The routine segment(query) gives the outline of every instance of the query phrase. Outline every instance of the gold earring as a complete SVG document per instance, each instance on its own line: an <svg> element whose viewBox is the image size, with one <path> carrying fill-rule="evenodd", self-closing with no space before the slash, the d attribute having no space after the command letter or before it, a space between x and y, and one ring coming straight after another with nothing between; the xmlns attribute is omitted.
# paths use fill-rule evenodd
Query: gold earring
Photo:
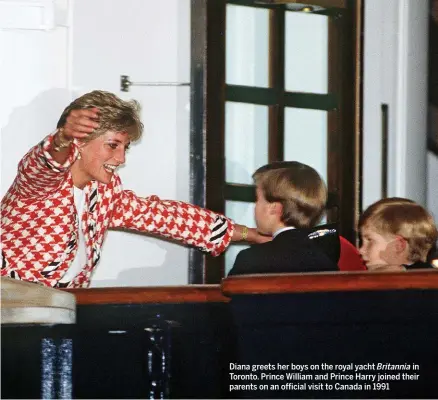
<svg viewBox="0 0 438 400"><path fill-rule="evenodd" d="M79 160L83 157L81 157L81 154L80 151L77 157L78 161Z"/></svg>

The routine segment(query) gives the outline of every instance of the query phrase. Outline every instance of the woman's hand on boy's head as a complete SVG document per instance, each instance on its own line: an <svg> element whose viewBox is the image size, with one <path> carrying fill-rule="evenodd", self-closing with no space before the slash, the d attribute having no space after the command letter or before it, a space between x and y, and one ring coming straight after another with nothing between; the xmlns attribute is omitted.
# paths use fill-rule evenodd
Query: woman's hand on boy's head
<svg viewBox="0 0 438 400"><path fill-rule="evenodd" d="M97 128L99 127L98 119L99 117L99 108L90 108L88 109L82 109L72 110L66 118L66 122L62 128L62 132L65 137L71 139L81 139L88 136L91 133Z"/></svg>

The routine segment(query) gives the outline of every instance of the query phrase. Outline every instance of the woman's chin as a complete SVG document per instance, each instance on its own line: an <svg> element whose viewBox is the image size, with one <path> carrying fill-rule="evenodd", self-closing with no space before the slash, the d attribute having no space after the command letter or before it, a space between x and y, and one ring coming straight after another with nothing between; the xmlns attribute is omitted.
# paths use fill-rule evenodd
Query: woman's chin
<svg viewBox="0 0 438 400"><path fill-rule="evenodd" d="M113 174L106 173L104 174L99 175L101 176L96 177L96 180L101 183L105 184L109 184L111 182Z"/></svg>

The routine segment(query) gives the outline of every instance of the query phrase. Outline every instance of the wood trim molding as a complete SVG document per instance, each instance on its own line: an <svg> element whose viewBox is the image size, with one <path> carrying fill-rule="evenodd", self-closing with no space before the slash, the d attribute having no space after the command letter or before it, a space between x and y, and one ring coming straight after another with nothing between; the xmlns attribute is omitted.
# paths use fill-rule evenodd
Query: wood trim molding
<svg viewBox="0 0 438 400"><path fill-rule="evenodd" d="M393 272L341 272L310 274L276 274L256 275L238 276L227 278L222 281L222 293L226 296L231 297L235 295L274 294L300 293L321 292L369 291L390 290L421 289L438 289L438 271L434 270L430 271L421 271Z"/></svg>
<svg viewBox="0 0 438 400"><path fill-rule="evenodd" d="M364 9L364 5L363 0L356 0L355 15L355 77L354 94L355 98L354 103L354 134L355 138L354 145L354 153L355 157L354 164L354 197L354 229L357 230L357 226L360 215L362 212L362 184L363 180L362 169L362 130L363 126L362 113L363 85L363 65L364 49L363 45ZM355 244L359 247L359 238L357 234Z"/></svg>
<svg viewBox="0 0 438 400"><path fill-rule="evenodd" d="M223 296L221 292L220 285L189 285L185 286L161 287L123 287L101 288L77 289L62 289L76 296L76 305L109 304L149 304L156 303L160 304L167 303L193 303L216 302L227 302L230 300Z"/></svg>
<svg viewBox="0 0 438 400"><path fill-rule="evenodd" d="M206 54L204 70L205 78L205 114L200 116L204 121L204 140L206 160L205 176L206 198L205 207L210 210L225 214L225 204L223 190L223 184L225 180L225 164L223 159L225 152L225 74L226 16L226 0L205 0L207 5L204 23L206 30ZM205 265L202 283L210 284L220 282L225 272L225 258L223 254L217 257L205 257Z"/></svg>
<svg viewBox="0 0 438 400"><path fill-rule="evenodd" d="M273 8L290 4L298 4L323 7L330 8L347 8L347 0L226 0L230 4L245 6L256 7Z"/></svg>
<svg viewBox="0 0 438 400"><path fill-rule="evenodd" d="M285 91L285 25L286 15L284 9L271 9L269 15L269 86L275 94L275 102L269 107L268 132L268 162L279 161L284 160L284 137Z"/></svg>
<svg viewBox="0 0 438 400"><path fill-rule="evenodd" d="M235 276L223 279L221 285L196 285L157 287L126 287L75 289L61 289L76 296L76 305L143 304L186 303L205 303L209 302L226 303L230 301L230 297L237 295L272 294L313 293L318 292L352 292L394 290L423 290L438 289L438 270L424 270L420 271L394 272L340 272L307 274L303 273L291 274L272 274Z"/></svg>
<svg viewBox="0 0 438 400"><path fill-rule="evenodd" d="M189 183L190 197L190 203L197 205L201 207L205 207L206 197L206 183L205 179L206 163L206 131L205 122L207 90L206 73L207 41L207 28L205 22L207 14L207 0L191 0L191 69L190 106L190 179ZM192 247L189 251L188 284L197 284L204 283L205 279L205 255Z"/></svg>
<svg viewBox="0 0 438 400"><path fill-rule="evenodd" d="M266 2L269 4L281 4L296 3L306 5L311 5L329 8L345 8L347 7L346 0L271 0Z"/></svg>

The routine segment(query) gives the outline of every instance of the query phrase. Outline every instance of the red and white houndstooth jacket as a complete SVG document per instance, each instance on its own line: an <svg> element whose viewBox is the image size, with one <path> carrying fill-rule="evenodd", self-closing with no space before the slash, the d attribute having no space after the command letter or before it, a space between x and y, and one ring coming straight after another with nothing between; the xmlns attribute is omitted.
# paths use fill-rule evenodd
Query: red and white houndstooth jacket
<svg viewBox="0 0 438 400"><path fill-rule="evenodd" d="M139 197L132 191L122 189L120 178L115 173L109 185L92 180L84 189L85 203L81 223L86 243L87 263L79 274L66 285L58 283L68 269L75 256L78 244L78 225L73 193L73 184L70 167L78 155L78 148L73 144L68 160L62 166L54 160L49 153L53 139L52 134L30 150L20 162L15 180L1 202L2 242L2 264L1 275L40 283L53 287L88 287L94 269L97 265L107 229L120 227L159 235L175 239L213 255L219 255L228 245L234 232L234 223L222 215L183 202L160 200L156 195L145 198Z"/></svg>

